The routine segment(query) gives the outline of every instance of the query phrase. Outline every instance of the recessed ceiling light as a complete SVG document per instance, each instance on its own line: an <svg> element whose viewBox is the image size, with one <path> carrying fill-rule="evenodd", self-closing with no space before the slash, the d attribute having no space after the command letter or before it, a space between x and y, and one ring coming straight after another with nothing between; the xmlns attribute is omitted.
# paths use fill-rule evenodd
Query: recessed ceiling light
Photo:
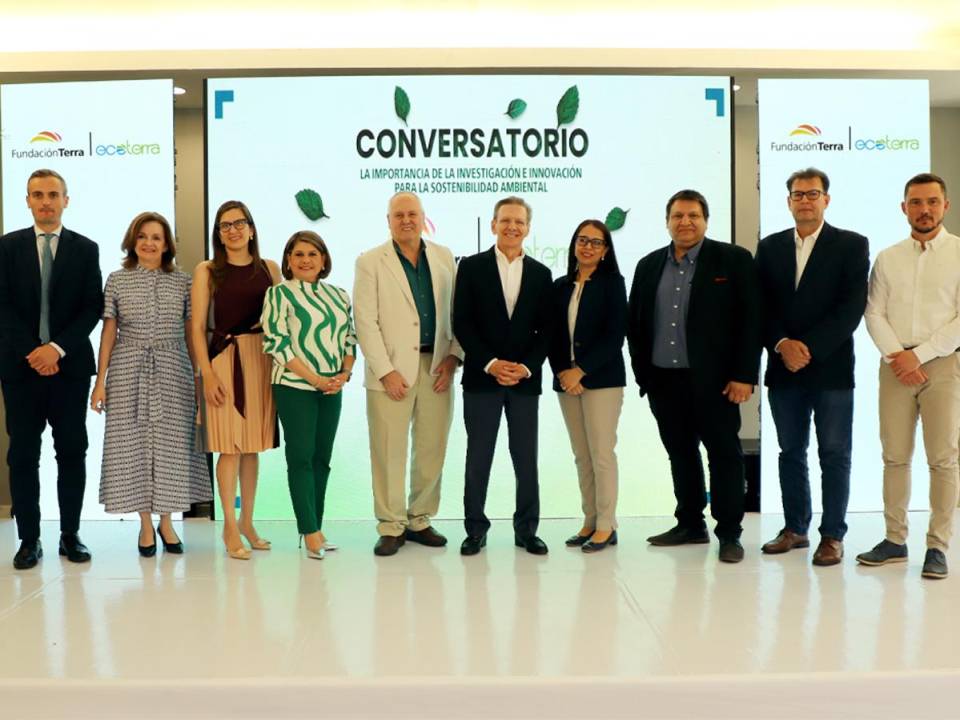
<svg viewBox="0 0 960 720"><path fill-rule="evenodd" d="M741 85L737 84L734 84L733 87L733 91L735 92L740 90L741 89Z"/></svg>
<svg viewBox="0 0 960 720"><path fill-rule="evenodd" d="M173 90L173 94L176 95L182 95L186 93L185 89L179 86L174 86Z"/></svg>

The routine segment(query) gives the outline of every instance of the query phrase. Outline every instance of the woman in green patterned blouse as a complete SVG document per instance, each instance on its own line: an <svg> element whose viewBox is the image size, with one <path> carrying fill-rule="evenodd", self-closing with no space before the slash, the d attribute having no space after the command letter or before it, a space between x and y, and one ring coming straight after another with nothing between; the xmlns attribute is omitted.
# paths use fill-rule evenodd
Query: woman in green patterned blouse
<svg viewBox="0 0 960 720"><path fill-rule="evenodd" d="M299 531L303 536L309 558L322 559L326 550L334 550L321 531L325 493L333 444L341 412L341 389L350 378L355 358L356 339L352 322L350 299L346 291L323 282L331 271L331 259L325 243L315 232L301 231L294 234L285 245L281 270L285 281L270 288L265 297L262 318L265 352L273 357L272 388L284 434L284 445L290 493Z"/></svg>

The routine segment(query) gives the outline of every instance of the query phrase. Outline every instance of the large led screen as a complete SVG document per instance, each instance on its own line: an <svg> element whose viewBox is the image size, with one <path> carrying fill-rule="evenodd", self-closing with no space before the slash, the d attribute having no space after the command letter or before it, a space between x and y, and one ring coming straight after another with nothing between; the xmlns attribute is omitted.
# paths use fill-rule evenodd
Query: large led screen
<svg viewBox="0 0 960 720"><path fill-rule="evenodd" d="M710 237L731 242L731 134L729 78L542 75L419 75L279 78L221 78L207 81L206 100L208 228L218 205L229 199L241 199L252 209L264 255L279 261L284 242L296 229L315 229L330 247L333 265L332 283L352 291L354 262L360 253L389 239L386 215L389 197L401 189L419 193L427 216L428 236L460 257L491 247L490 219L496 199L519 194L533 206L533 217L525 251L548 266L556 277L565 271L568 243L578 222L589 217L608 221L628 285L639 257L666 244L665 201L679 188L697 188L711 204ZM646 402L630 380L619 430L620 514L671 514L674 506L668 462ZM364 394L359 373L346 388L328 495L329 517L371 518L373 513ZM541 513L545 516L578 516L580 501L572 453L556 398L545 378L540 414ZM458 387L453 429L444 472L441 517L462 517L465 441ZM258 515L291 517L282 450L264 455ZM493 517L507 517L513 512L514 482L503 429L490 484L487 511Z"/></svg>
<svg viewBox="0 0 960 720"><path fill-rule="evenodd" d="M0 87L0 149L3 195L3 233L33 225L33 219L26 203L26 181L33 170L47 167L60 173L67 182L69 204L63 215L63 226L93 239L100 247L100 263L104 282L109 273L120 268L122 239L131 219L144 210L158 211L174 223L174 169L172 80L148 80L7 85ZM98 499L104 417L89 412L87 422L90 443L87 458L87 486L83 511L84 518L104 518ZM41 465L41 512L44 519L57 518L56 469L50 431L44 435ZM99 325L91 337L96 354L100 333Z"/></svg>
<svg viewBox="0 0 960 720"><path fill-rule="evenodd" d="M830 203L825 212L825 221L837 227L849 229L869 237L871 264L880 251L906 238L911 231L900 208L905 182L916 173L930 171L929 93L927 80L805 80L759 80L759 135L761 236L794 226L787 205L786 179L795 170L815 165L830 177ZM850 510L882 510L882 466L878 416L878 373L880 357L862 321L854 336L856 364ZM778 448L776 434L768 402L763 403L761 426L762 511L781 512L781 500L777 468ZM919 436L913 464L913 507L927 507L928 472ZM811 431L810 470L814 512L820 512L821 493L815 434Z"/></svg>

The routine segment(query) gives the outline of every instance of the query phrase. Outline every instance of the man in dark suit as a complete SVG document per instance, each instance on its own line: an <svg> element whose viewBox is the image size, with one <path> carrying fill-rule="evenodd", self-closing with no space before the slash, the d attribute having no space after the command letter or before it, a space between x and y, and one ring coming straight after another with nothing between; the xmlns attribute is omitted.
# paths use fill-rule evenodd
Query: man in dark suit
<svg viewBox="0 0 960 720"><path fill-rule="evenodd" d="M462 386L467 445L464 497L466 538L461 545L461 555L476 555L485 544L490 522L483 511L501 415L506 412L510 452L516 477L516 508L513 518L515 544L533 554L547 554L547 545L536 535L539 519L539 496L537 463L538 423L538 403L542 388L541 368L548 350L552 280L549 269L523 252L522 244L529 231L532 209L519 197L508 197L496 202L491 228L497 239L493 248L462 260L458 269L454 301L454 332L465 353Z"/></svg>
<svg viewBox="0 0 960 720"><path fill-rule="evenodd" d="M27 204L35 220L34 226L0 237L0 376L10 445L7 457L13 505L21 545L13 560L17 570L33 567L43 555L40 541L39 464L42 432L48 423L51 427L58 469L57 484L61 532L59 552L73 562L89 562L90 554L77 535L85 485L85 455L88 443L85 424L90 378L96 371L89 335L102 315L103 299L97 244L61 226L61 216L69 201L65 180L53 170L37 170L30 176L27 186Z"/></svg>
<svg viewBox="0 0 960 720"><path fill-rule="evenodd" d="M700 441L704 444L709 460L711 509L720 543L719 560L738 563L744 556L739 540L744 509L744 466L739 438L740 418L739 404L748 400L758 379L760 351L760 294L755 265L748 250L705 238L709 211L706 199L696 190L682 190L671 196L666 209L667 226L673 242L641 259L637 266L630 295L627 333L634 374L642 396L646 393L670 461L675 495L677 526L647 539L651 544L664 546L709 542L703 514L707 502L704 473L699 450Z"/></svg>
<svg viewBox="0 0 960 720"><path fill-rule="evenodd" d="M828 176L814 167L793 173L787 180L787 202L796 226L761 239L756 256L762 286L764 310L763 341L769 355L765 378L780 448L779 473L785 519L782 531L762 547L763 553L776 554L810 546L807 534L812 512L807 462L811 415L815 423L822 480L823 515L819 529L821 540L812 560L815 565L840 564L846 530L845 515L849 496L852 436L854 372L854 333L866 308L869 255L867 237L824 223L824 212L830 202Z"/></svg>

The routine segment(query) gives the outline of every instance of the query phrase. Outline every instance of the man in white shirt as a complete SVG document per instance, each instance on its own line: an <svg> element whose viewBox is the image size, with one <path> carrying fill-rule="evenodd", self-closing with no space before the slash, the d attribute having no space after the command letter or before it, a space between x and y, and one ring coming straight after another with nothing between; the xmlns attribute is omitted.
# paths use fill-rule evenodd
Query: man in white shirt
<svg viewBox="0 0 960 720"><path fill-rule="evenodd" d="M960 313L960 239L945 230L942 220L949 207L944 180L926 172L907 181L902 209L911 227L910 237L880 253L871 272L865 322L872 338L882 355L879 392L880 435L883 449L886 538L871 550L856 556L859 564L874 565L906 561L911 460L918 414L922 422L924 445L930 470L930 517L922 576L943 579L948 573L945 555L952 532L954 512L958 501L958 438L960 434Z"/></svg>
<svg viewBox="0 0 960 720"><path fill-rule="evenodd" d="M461 555L475 555L484 547L490 522L483 511L501 416L506 413L510 452L516 476L516 508L513 518L515 544L533 555L547 554L547 545L536 535L539 519L539 495L537 465L538 425L538 403L542 388L541 368L547 354L553 279L548 268L523 252L522 244L529 232L532 210L520 197L508 197L496 202L491 229L497 240L493 248L461 260L458 270L454 304L454 330L464 350L463 397L467 445L464 497L466 539L461 544Z"/></svg>
<svg viewBox="0 0 960 720"><path fill-rule="evenodd" d="M452 332L451 306L456 266L450 249L422 239L425 215L418 195L401 191L389 200L387 218L391 239L357 259L353 302L357 336L364 357L374 502L379 537L373 552L379 556L393 556L407 540L431 547L442 547L448 541L430 525L439 507L441 478L453 409L452 380L463 353ZM413 441L409 499L404 491L409 438Z"/></svg>

